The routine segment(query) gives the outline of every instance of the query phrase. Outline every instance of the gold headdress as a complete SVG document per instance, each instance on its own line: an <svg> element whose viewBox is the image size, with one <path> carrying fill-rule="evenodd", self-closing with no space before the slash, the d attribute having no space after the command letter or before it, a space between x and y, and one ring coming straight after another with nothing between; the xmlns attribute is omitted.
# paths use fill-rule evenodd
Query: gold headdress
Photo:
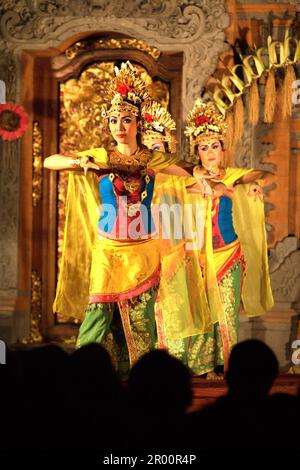
<svg viewBox="0 0 300 470"><path fill-rule="evenodd" d="M195 147L201 140L209 138L216 138L224 142L227 126L221 113L216 108L212 102L204 103L201 99L197 99L192 110L188 115L186 128L184 132L187 137L189 137L191 154L192 156L194 153Z"/></svg>
<svg viewBox="0 0 300 470"><path fill-rule="evenodd" d="M168 151L173 154L176 150L176 144L177 142L174 135L171 132L176 130L176 124L170 114L162 105L155 101L151 101L144 104L141 109L142 123L142 143L150 149L155 142L166 142L168 146Z"/></svg>
<svg viewBox="0 0 300 470"><path fill-rule="evenodd" d="M101 115L107 118L113 114L125 111L136 116L140 115L140 109L143 102L151 99L151 89L138 75L137 71L128 60L127 62L121 64L121 68L115 67L115 77L109 84L106 90L106 95L105 99L106 103Z"/></svg>

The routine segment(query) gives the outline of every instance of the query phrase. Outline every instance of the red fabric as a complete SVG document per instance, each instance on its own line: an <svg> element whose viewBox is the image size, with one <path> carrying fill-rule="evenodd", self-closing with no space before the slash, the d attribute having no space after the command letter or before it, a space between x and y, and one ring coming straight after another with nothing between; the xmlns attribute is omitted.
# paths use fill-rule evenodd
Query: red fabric
<svg viewBox="0 0 300 470"><path fill-rule="evenodd" d="M139 295L146 291L158 282L160 277L161 268L160 264L157 269L151 277L143 282L143 283L132 290L128 292L119 293L111 294L94 294L89 297L89 304L95 303L108 302L118 302L118 301L130 299Z"/></svg>

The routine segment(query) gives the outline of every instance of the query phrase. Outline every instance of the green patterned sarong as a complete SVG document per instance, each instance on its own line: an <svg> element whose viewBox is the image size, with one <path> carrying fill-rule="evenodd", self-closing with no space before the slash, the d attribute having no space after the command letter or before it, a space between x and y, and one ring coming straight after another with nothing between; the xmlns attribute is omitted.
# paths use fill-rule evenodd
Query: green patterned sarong
<svg viewBox="0 0 300 470"><path fill-rule="evenodd" d="M92 342L102 344L109 352L113 363L120 376L127 377L129 369L142 355L156 347L157 337L154 308L158 287L157 284L138 296L124 301L107 303L96 303L90 304L86 312L85 318L80 328L77 343L78 348Z"/></svg>
<svg viewBox="0 0 300 470"><path fill-rule="evenodd" d="M159 343L159 347L167 347L169 353L182 361L196 375L201 375L215 370L215 366L224 365L224 358L222 340L220 333L219 325L215 323L213 333L201 334L182 339L172 340L164 339L165 344ZM219 284L222 297L224 303L227 328L227 332L230 348L231 349L238 340L238 314L241 292L241 285L242 267L239 262L233 265L228 271Z"/></svg>

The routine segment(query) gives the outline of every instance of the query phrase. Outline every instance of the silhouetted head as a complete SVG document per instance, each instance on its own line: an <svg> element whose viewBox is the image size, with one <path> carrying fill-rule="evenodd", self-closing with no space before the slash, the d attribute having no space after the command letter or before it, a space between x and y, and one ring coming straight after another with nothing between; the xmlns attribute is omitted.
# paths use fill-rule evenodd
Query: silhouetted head
<svg viewBox="0 0 300 470"><path fill-rule="evenodd" d="M97 399L106 397L107 399L114 398L115 394L120 392L121 385L118 379L109 354L105 348L99 344L93 343L89 343L74 352L70 358L70 378L72 385L76 390L76 394L82 398L86 396Z"/></svg>
<svg viewBox="0 0 300 470"><path fill-rule="evenodd" d="M23 359L24 367L27 373L31 375L30 380L36 380L40 381L45 380L46 382L51 381L53 377L57 377L61 372L62 368L64 367L67 356L67 353L58 345L52 344L35 347L28 351L24 351L22 355Z"/></svg>
<svg viewBox="0 0 300 470"><path fill-rule="evenodd" d="M272 385L278 374L279 368L278 360L272 350L266 344L259 340L251 339L239 343L234 346L230 354L228 370L225 377L229 387L229 393L241 396L263 397L268 393Z"/></svg>
<svg viewBox="0 0 300 470"><path fill-rule="evenodd" d="M109 374L113 372L113 368L110 356L108 352L104 347L99 344L95 343L90 343L74 351L71 356L73 364L84 373L88 370L94 372L98 371L98 374L101 370L101 374Z"/></svg>
<svg viewBox="0 0 300 470"><path fill-rule="evenodd" d="M143 356L133 367L130 372L128 384L129 388L130 399L134 407L156 415L161 413L164 415L180 413L184 413L192 400L191 375L189 370L180 361L163 350L153 350Z"/></svg>

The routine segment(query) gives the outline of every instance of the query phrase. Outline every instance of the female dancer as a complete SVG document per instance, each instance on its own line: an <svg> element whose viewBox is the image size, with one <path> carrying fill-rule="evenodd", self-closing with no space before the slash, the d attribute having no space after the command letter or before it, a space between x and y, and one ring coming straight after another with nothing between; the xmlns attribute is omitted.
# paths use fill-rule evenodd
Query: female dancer
<svg viewBox="0 0 300 470"><path fill-rule="evenodd" d="M262 180L267 176L267 172L259 170L226 167L224 145L226 126L224 119L217 111L212 103L197 102L189 115L185 133L189 137L192 154L196 153L199 163L192 171L201 189L194 187L188 189L193 207L198 207L197 215L201 215L203 223L198 225L196 242L185 250L184 258L185 276L183 277L179 264L179 256L167 263L168 258L163 260L162 280L160 291L166 297L168 290L170 304L178 305L184 291L189 292L189 303L201 306L198 315L209 310L212 327L210 332L176 337L168 334L169 327L164 320L165 329L160 328L159 344L168 348L170 353L181 359L197 375L207 374L207 379L218 379L219 366L226 366L231 348L238 341L238 312L241 297L245 312L250 316L262 315L273 306L273 301L268 272L267 248L262 197L262 189L257 180ZM196 291L195 286L197 278L200 287ZM161 313L164 319L165 311L164 307Z"/></svg>
<svg viewBox="0 0 300 470"><path fill-rule="evenodd" d="M99 342L108 349L120 373L127 374L128 362L133 363L144 353L154 348L157 340L154 306L159 284L161 264L160 250L151 207L156 172L165 171L188 175L185 171L175 165L177 158L161 152L151 151L140 143L144 131L150 132L158 128L166 144L172 147L171 131L176 127L168 112L159 111L159 106L151 101L148 87L139 77L133 66L129 62L116 69L116 77L109 85L106 93L107 105L103 115L108 121L109 129L117 145L110 151L100 147L68 156L58 154L45 158L44 167L55 170L84 170L84 175L79 171L70 171L68 188L66 221L62 259L53 311L82 319L82 313L88 304L84 320L81 325L77 342L78 347L90 342ZM158 122L153 113L154 108L163 118Z"/></svg>

